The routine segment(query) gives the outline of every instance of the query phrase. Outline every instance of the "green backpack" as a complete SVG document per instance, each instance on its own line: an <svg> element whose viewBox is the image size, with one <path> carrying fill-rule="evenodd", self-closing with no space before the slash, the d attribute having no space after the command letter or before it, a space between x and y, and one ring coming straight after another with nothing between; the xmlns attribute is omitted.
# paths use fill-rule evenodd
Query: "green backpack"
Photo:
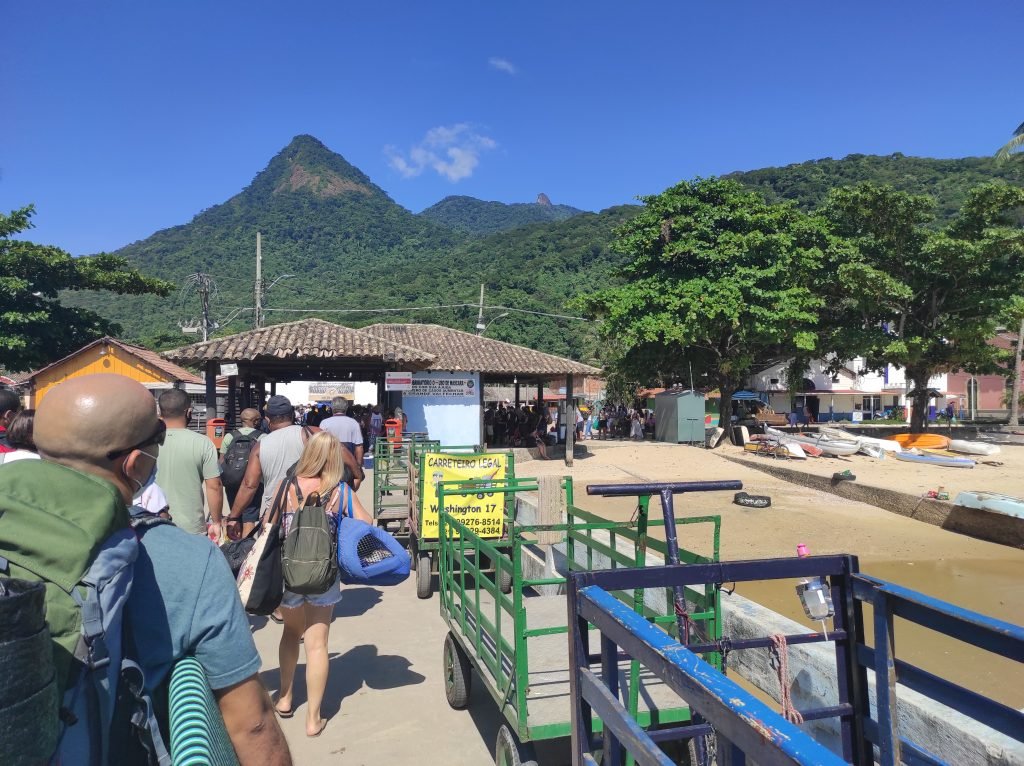
<svg viewBox="0 0 1024 766"><path fill-rule="evenodd" d="M325 593L337 579L339 572L333 531L331 527L331 520L326 511L326 503L317 492L311 493L304 501L298 483L294 482L298 502L303 504L295 511L282 547L284 587L290 592L302 595L317 595Z"/></svg>

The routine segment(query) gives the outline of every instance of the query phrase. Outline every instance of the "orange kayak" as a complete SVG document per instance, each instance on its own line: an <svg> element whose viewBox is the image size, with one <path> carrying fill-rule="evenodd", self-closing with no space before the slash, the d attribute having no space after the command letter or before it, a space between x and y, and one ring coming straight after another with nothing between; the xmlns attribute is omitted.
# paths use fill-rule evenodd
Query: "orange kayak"
<svg viewBox="0 0 1024 766"><path fill-rule="evenodd" d="M897 434L887 438L898 443L904 448L933 449L944 449L948 448L950 442L949 438L940 434L911 434Z"/></svg>

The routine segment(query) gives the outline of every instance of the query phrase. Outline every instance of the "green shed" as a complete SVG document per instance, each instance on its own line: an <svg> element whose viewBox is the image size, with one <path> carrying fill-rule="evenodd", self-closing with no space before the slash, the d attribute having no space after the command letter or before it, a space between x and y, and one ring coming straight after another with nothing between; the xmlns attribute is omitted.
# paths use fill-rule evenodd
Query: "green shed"
<svg viewBox="0 0 1024 766"><path fill-rule="evenodd" d="M656 395L655 400L655 438L659 441L671 443L705 443L705 395L698 391L683 389L670 389Z"/></svg>

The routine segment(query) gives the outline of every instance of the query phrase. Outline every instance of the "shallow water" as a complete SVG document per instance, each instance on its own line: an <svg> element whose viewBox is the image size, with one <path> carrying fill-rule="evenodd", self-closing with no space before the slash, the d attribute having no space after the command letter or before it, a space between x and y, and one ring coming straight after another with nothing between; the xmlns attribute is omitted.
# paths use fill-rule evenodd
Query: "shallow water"
<svg viewBox="0 0 1024 766"><path fill-rule="evenodd" d="M861 561L861 571L992 617L1016 624L1024 624L1024 574L1016 562L976 560L902 561ZM896 656L935 674L1016 708L1024 707L1024 668L1019 664L897 618L895 634ZM738 593L808 626L813 624L805 617L794 590L795 583L778 581L742 583L737 587ZM866 633L870 636L871 607L865 607Z"/></svg>
<svg viewBox="0 0 1024 766"><path fill-rule="evenodd" d="M992 558L951 558L965 538L953 533L942 533L945 550L935 552L948 557L929 560L900 558L903 542L898 535L887 542L884 538L873 545L873 556L860 556L862 572L905 586L950 603L1018 625L1024 624L1024 569L1017 551L994 545ZM899 619L896 623L896 657L1018 709L1024 707L1024 666ZM810 627L814 624L806 619L794 590L795 581L740 583L736 592ZM631 518L636 498L593 498L577 490L575 504L609 518ZM705 527L687 527L682 545L704 554L710 553L710 535ZM735 537L741 526L727 520L723 523L722 558L730 558L727 548L737 549ZM752 524L739 534L769 537L770 529ZM865 623L870 637L871 607L865 607ZM735 513L735 507L710 509L711 513ZM845 549L840 535L834 542L833 552ZM651 509L651 517L656 519L660 509L655 498ZM763 545L764 551L783 551L781 545ZM785 526L787 516L776 516L776 523ZM663 538L662 529L652 529L652 536ZM937 531L922 524L922 533ZM827 552L817 547L811 552ZM787 533L781 537L797 539ZM792 551L787 542L785 553Z"/></svg>

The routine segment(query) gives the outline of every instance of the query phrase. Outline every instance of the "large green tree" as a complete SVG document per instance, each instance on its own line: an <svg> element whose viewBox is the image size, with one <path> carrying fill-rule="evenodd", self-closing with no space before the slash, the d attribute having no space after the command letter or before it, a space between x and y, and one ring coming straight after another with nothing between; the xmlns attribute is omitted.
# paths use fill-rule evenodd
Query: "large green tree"
<svg viewBox="0 0 1024 766"><path fill-rule="evenodd" d="M823 315L823 345L844 360L862 355L871 369L890 364L904 368L912 387L912 432L922 432L927 426L928 380L939 373L957 370L977 372L998 371L998 350L990 344L1000 315L1024 278L1024 230L1015 224L1024 201L1024 189L995 183L979 186L970 193L957 218L938 231L932 229L933 199L868 184L833 190L822 209L835 234L849 239L857 249L829 268L834 275L825 286L828 294L827 308Z"/></svg>
<svg viewBox="0 0 1024 766"><path fill-rule="evenodd" d="M692 365L696 380L720 388L722 423L730 417L731 397L755 367L816 352L816 324L823 301L813 289L827 252L843 244L830 236L824 220L802 213L790 204L769 204L759 193L749 191L733 180L705 179L683 182L655 196L643 198L644 210L619 229L613 247L630 258L618 275L620 283L579 300L580 307L601 320L601 332L618 350L614 364L652 382L689 382L689 369Z"/></svg>
<svg viewBox="0 0 1024 766"><path fill-rule="evenodd" d="M88 309L64 306L58 298L62 290L100 290L123 294L150 294L165 295L174 287L171 283L144 276L132 267L125 258L103 254L85 258L74 258L61 249L11 238L31 227L32 205L6 214L0 213L0 361L8 371L22 371L35 368L56 360L104 334L116 334L119 328Z"/></svg>

